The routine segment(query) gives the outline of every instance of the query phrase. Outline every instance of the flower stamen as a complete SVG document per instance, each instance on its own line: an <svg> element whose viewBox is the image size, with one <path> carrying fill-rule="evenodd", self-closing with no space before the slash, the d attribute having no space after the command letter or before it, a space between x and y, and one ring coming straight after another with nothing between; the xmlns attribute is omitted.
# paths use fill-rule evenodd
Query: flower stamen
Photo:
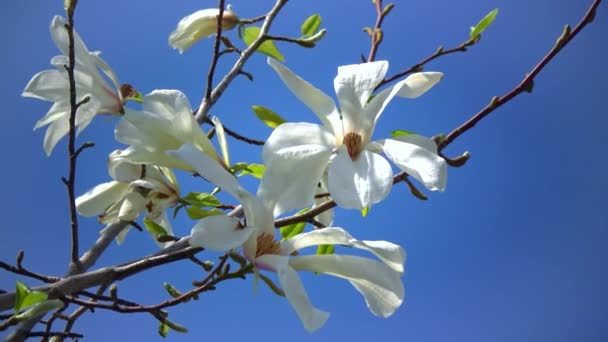
<svg viewBox="0 0 608 342"><path fill-rule="evenodd" d="M257 238L257 243L256 258L263 255L268 254L278 254L280 248L280 244L271 234L261 233Z"/></svg>
<svg viewBox="0 0 608 342"><path fill-rule="evenodd" d="M350 157L353 161L357 159L363 148L362 139L361 135L353 132L350 132L344 136L343 140L343 144L347 147L348 153Z"/></svg>

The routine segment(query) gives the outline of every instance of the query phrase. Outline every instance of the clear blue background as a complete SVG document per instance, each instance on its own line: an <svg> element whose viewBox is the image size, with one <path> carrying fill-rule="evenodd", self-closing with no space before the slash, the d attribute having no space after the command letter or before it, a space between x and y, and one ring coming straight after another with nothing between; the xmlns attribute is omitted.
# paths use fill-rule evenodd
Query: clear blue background
<svg viewBox="0 0 608 342"><path fill-rule="evenodd" d="M251 280L226 282L197 301L170 309L171 319L190 328L189 334L170 333L169 341L313 340L318 341L386 339L412 341L608 341L608 278L606 272L608 229L608 187L605 132L608 121L606 103L608 8L602 3L595 20L536 79L533 95L522 95L501 108L446 149L449 156L468 150L473 156L465 168L451 169L446 193L432 193L425 203L412 197L403 183L396 186L387 200L374 207L364 221L356 211L337 211L336 225L343 226L359 239L384 239L404 245L408 253L404 282L408 291L403 305L390 319L379 319L369 313L361 296L345 281L326 276L302 275L314 304L333 313L326 326L313 335L306 333L288 303L263 287L254 297ZM553 44L566 23L576 24L592 1L518 0L470 1L435 0L426 2L400 1L384 25L385 37L377 58L390 60L390 74L402 70L434 52L438 46L453 47L467 39L469 27L494 7L500 7L500 15L478 44L465 53L447 56L430 64L426 69L445 72L445 78L433 90L416 100L394 99L382 117L374 138L386 138L392 129L405 129L428 135L449 132L483 107L495 95L502 95L516 85ZM48 110L50 103L19 97L30 76L49 67L49 59L58 53L47 32L52 15L62 14L62 1L2 1L2 40L0 97L3 108L0 144L3 148L0 259L12 263L19 248L25 251L25 266L46 274L64 275L69 257L69 230L66 194L59 177L67 174L66 141L62 141L49 159L42 150L43 131L31 133L35 122ZM77 29L91 50L100 50L123 82L129 82L145 93L158 88L182 89L196 108L202 96L213 41L205 39L181 56L167 45L167 36L182 17L201 8L214 7L215 1L106 1L81 1L77 11ZM279 43L288 67L332 96L336 66L358 62L361 53L368 55L369 40L361 27L373 25L376 16L370 1L290 1L271 30L273 34L297 36L301 22L312 13L319 12L329 33L314 50ZM317 122L315 116L287 90L258 54L244 68L256 75L253 83L240 76L212 111L230 128L256 138L265 139L271 131L255 119L249 107L254 104L268 106L291 121ZM85 333L87 341L158 341L157 322L147 314L122 315L101 310L83 315L74 328ZM185 291L191 281L203 276L195 266L184 262L148 271L119 284L119 295L149 305L167 298L161 283L168 281ZM111 138L116 119L98 118L78 141L94 140L98 146L85 152L79 161L78 194L108 179L105 162L108 153L119 146ZM113 245L96 266L124 262L157 249L146 234L131 232L124 246ZM234 9L244 18L266 13L273 1L234 1ZM233 161L260 162L259 150L230 139ZM94 219L81 219L81 246L88 247L101 229ZM16 276L0 272L0 289L13 290ZM184 175L183 191L209 189ZM176 235L188 235L192 223L182 219L175 226ZM226 71L235 57L222 58L217 75Z"/></svg>

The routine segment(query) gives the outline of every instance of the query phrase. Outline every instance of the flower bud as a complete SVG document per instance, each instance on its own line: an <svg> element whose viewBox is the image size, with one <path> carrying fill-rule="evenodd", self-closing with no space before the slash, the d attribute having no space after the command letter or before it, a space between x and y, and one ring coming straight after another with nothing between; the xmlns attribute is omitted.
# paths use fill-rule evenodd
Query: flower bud
<svg viewBox="0 0 608 342"><path fill-rule="evenodd" d="M171 34L168 39L169 45L178 50L182 53L197 41L204 37L212 36L217 30L217 24L219 12L218 8L211 8L197 11L185 17L178 23L177 27ZM223 11L222 22L222 30L229 30L235 27L239 20L235 13L227 9Z"/></svg>

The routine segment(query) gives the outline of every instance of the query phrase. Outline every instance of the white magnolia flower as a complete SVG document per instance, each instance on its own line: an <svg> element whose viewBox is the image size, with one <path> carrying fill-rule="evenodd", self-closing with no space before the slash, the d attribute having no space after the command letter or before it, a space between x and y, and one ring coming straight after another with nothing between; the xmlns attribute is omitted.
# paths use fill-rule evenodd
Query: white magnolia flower
<svg viewBox="0 0 608 342"><path fill-rule="evenodd" d="M116 150L109 155L109 173L113 180L109 182L98 185L76 199L77 212L86 217L100 215L100 223L109 224L119 221L135 221L141 213L147 212L146 217L163 227L171 235L172 229L165 212L167 208L175 206L178 202L180 197L179 189L176 178L170 169L151 165L139 165L128 162L120 158L121 150ZM117 238L118 243L122 243L129 229L124 229Z"/></svg>
<svg viewBox="0 0 608 342"><path fill-rule="evenodd" d="M377 121L387 104L395 95L412 99L423 94L441 79L442 73L428 72L413 74L393 86L372 95L375 88L384 77L388 68L388 62L382 61L339 67L334 85L340 107L339 110L331 98L296 75L286 67L269 58L268 62L291 91L315 113L322 122L324 126L307 123L285 123L275 129L265 144L263 151L263 163L275 171L262 181L274 184L274 188L266 187L271 192L282 192L287 201L278 200L275 215L310 203L320 176L327 169L328 174L327 187L336 202L340 207L362 209L380 201L386 197L391 189L393 172L389 163L377 153L382 152L400 168L421 182L430 190L444 190L447 177L447 167L444 159L438 156L436 146L432 140L415 134L372 142L371 137ZM261 197L280 198L273 194L261 193Z"/></svg>
<svg viewBox="0 0 608 342"><path fill-rule="evenodd" d="M218 24L219 9L214 8L197 11L181 19L176 28L170 35L168 40L170 46L182 53L196 42L202 38L210 36L217 32ZM235 13L228 9L225 9L222 15L222 30L229 30L235 27L239 20Z"/></svg>
<svg viewBox="0 0 608 342"><path fill-rule="evenodd" d="M22 96L35 98L55 102L45 116L36 123L34 129L49 125L45 135L44 146L46 154L50 155L57 142L69 132L70 102L70 92L68 76L65 66L69 64L68 59L68 33L65 27L66 23L64 18L55 15L50 25L51 36L56 45L63 55L56 56L51 59L51 63L56 69L43 71L33 76L23 91ZM123 111L123 99L117 77L105 61L99 57L100 52L90 52L76 32L74 32L76 99L77 103L88 97L88 102L81 105L78 109L76 117L76 125L79 133L87 127L96 114L117 114ZM110 79L113 85L109 85L100 74L99 69Z"/></svg>
<svg viewBox="0 0 608 342"><path fill-rule="evenodd" d="M298 235L288 240L276 241L272 210L263 202L243 189L232 175L222 168L218 163L191 146L186 145L176 152L170 152L193 166L198 173L241 201L245 214L247 227L243 227L237 219L229 216L213 216L202 219L192 229L190 244L211 250L222 251L242 246L245 255L257 268L276 272L286 298L296 312L307 331L312 332L320 328L329 317L329 313L319 310L312 305L296 271L304 270L331 275L348 280L363 296L371 312L381 317L388 317L402 304L404 297L404 288L400 278L404 270L405 252L400 246L384 241L358 241L341 228L333 227L320 229ZM307 247L327 244L341 245L366 250L379 258L381 262L362 257L345 255L307 255L291 256L296 252Z"/></svg>
<svg viewBox="0 0 608 342"><path fill-rule="evenodd" d="M115 139L122 143L130 145L120 156L134 163L146 163L192 171L191 166L172 156L165 154L169 150L177 150L184 144L192 144L205 153L210 155L217 160L221 160L207 136L202 130L194 118L189 101L183 93L177 90L156 90L143 97L143 111L126 109L125 113L115 130Z"/></svg>

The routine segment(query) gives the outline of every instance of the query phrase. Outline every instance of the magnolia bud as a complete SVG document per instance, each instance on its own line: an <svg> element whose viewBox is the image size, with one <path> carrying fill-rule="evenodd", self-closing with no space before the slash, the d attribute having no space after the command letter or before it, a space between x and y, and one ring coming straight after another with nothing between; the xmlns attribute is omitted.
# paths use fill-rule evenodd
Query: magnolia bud
<svg viewBox="0 0 608 342"><path fill-rule="evenodd" d="M219 8L208 9L200 10L185 17L178 23L177 27L171 34L168 39L169 45L176 49L181 53L202 38L210 36L216 33L219 13ZM235 27L239 20L235 13L227 9L223 11L222 20L222 30L229 30Z"/></svg>

